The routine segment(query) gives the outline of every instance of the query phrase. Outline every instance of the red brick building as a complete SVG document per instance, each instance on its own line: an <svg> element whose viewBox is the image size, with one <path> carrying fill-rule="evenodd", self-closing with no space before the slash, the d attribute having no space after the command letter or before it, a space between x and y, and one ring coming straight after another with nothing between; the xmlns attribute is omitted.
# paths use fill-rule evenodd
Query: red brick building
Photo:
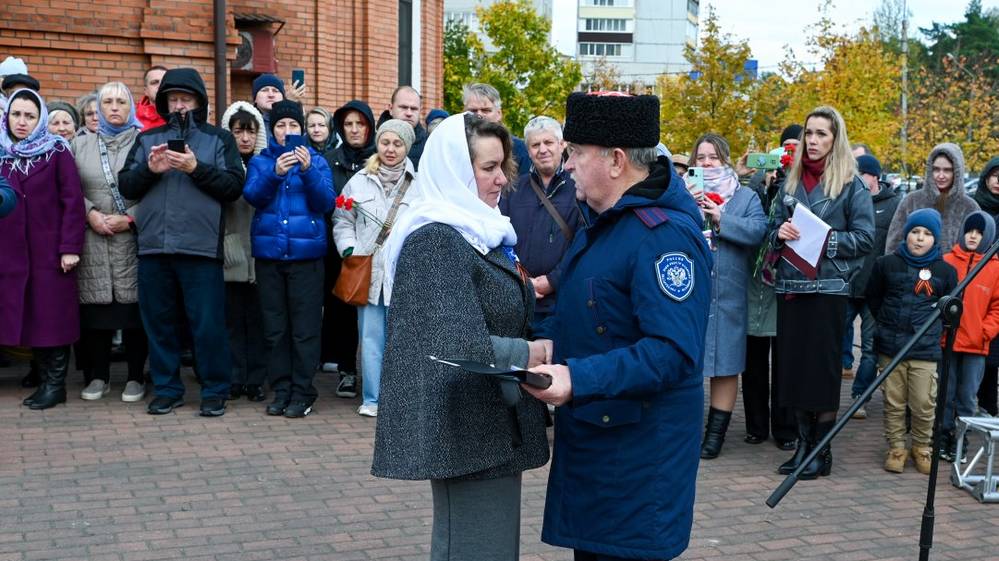
<svg viewBox="0 0 999 561"><path fill-rule="evenodd" d="M292 69L304 69L309 90L303 104L308 108L318 103L332 110L353 97L368 101L377 115L388 103L392 90L400 84L411 84L423 94L423 112L441 105L443 82L442 34L443 30L443 0L230 0L226 2L225 17L228 101L249 98L252 79L262 71L274 71L289 84ZM144 69L157 63L168 67L193 66L202 73L214 104L213 0L5 0L0 11L0 60L10 55L25 59L31 74L40 80L45 98L73 100L106 82L119 79L130 86L137 98L141 96Z"/></svg>

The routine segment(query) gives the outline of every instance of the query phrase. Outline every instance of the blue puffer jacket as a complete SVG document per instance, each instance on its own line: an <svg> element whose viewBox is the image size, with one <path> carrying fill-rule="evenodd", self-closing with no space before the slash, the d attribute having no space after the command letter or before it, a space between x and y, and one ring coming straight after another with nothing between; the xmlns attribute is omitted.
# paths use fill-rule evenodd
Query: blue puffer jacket
<svg viewBox="0 0 999 561"><path fill-rule="evenodd" d="M254 258L287 261L299 261L324 257L327 251L327 230L324 215L333 209L335 197L331 171L325 159L309 147L312 163L304 173L297 164L282 177L275 173L275 161L285 149L271 136L267 149L250 159L243 196L256 209L251 228L252 254Z"/></svg>

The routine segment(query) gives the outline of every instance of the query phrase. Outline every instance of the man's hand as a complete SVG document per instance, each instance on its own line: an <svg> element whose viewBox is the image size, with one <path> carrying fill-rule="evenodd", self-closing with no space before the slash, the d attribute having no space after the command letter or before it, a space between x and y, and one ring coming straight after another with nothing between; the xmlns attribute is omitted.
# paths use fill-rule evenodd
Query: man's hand
<svg viewBox="0 0 999 561"><path fill-rule="evenodd" d="M287 90L286 96L289 101L300 102L305 98L306 92L306 86L304 83L292 82L292 87Z"/></svg>
<svg viewBox="0 0 999 561"><path fill-rule="evenodd" d="M162 174L171 169L171 167L166 155L167 149L167 144L166 143L154 146L153 146L150 151L147 161L147 165L152 173Z"/></svg>
<svg viewBox="0 0 999 561"><path fill-rule="evenodd" d="M551 340L543 339L528 342L529 350L529 359L527 368L533 368L540 365L546 364L550 364L552 355L553 344Z"/></svg>
<svg viewBox="0 0 999 561"><path fill-rule="evenodd" d="M299 159L294 151L288 152L281 155L276 159L275 168L275 173L280 176L284 176L293 166L299 163Z"/></svg>
<svg viewBox="0 0 999 561"><path fill-rule="evenodd" d="M62 254L61 257L61 268L64 273L68 273L69 272L76 267L80 260L79 255L73 254Z"/></svg>
<svg viewBox="0 0 999 561"><path fill-rule="evenodd" d="M170 168L175 169L187 174L193 173L197 166L197 160L194 154L191 150L189 146L185 146L185 152L181 153L175 152L168 149L165 153L166 158L169 164Z"/></svg>
<svg viewBox="0 0 999 561"><path fill-rule="evenodd" d="M553 293L554 289L549 282L546 275L531 278L535 293L537 299L539 299Z"/></svg>
<svg viewBox="0 0 999 561"><path fill-rule="evenodd" d="M130 226L130 222L127 216L119 215L105 215L105 224L112 233L121 233L129 230Z"/></svg>
<svg viewBox="0 0 999 561"><path fill-rule="evenodd" d="M552 380L551 386L545 389L541 389L522 384L522 388L536 398L540 400L555 406L560 406L566 403L572 399L572 386L569 367L563 365L541 365L530 369L530 371L551 376Z"/></svg>
<svg viewBox="0 0 999 561"><path fill-rule="evenodd" d="M99 235L108 236L113 235L114 232L109 228L106 222L107 215L106 215L95 209L91 209L87 215L87 220L88 224L93 231Z"/></svg>

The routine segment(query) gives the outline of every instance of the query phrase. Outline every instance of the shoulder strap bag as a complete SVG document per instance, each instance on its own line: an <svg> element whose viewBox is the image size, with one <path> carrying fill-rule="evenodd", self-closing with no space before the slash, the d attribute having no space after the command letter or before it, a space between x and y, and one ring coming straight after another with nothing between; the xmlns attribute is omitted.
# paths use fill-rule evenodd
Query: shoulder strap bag
<svg viewBox="0 0 999 561"><path fill-rule="evenodd" d="M568 225L558 212L532 174L529 179L529 183L537 196L546 210L554 220L561 230L566 240L571 242L574 236L574 232Z"/></svg>

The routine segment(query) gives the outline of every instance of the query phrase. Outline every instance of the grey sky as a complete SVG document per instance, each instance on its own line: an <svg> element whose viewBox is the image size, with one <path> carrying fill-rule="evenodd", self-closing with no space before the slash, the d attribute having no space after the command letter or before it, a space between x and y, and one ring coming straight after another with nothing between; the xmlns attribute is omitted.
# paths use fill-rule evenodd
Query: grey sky
<svg viewBox="0 0 999 561"><path fill-rule="evenodd" d="M880 5L880 0L836 0L829 2L810 0L800 0L788 2L765 2L742 0L701 0L701 21L706 18L708 5L715 7L722 31L738 38L747 40L755 57L759 62L760 70L777 71L776 67L784 58L784 45L790 46L798 60L807 63L814 63L816 58L808 52L806 44L806 27L820 19L820 6L827 6L829 17L844 30L853 31L870 24L874 10ZM929 27L932 22L951 23L963 20L967 0L944 2L937 0L909 0L908 5L912 16L909 27L911 37L924 38L917 30L921 27ZM982 0L983 10L999 7L999 0Z"/></svg>

